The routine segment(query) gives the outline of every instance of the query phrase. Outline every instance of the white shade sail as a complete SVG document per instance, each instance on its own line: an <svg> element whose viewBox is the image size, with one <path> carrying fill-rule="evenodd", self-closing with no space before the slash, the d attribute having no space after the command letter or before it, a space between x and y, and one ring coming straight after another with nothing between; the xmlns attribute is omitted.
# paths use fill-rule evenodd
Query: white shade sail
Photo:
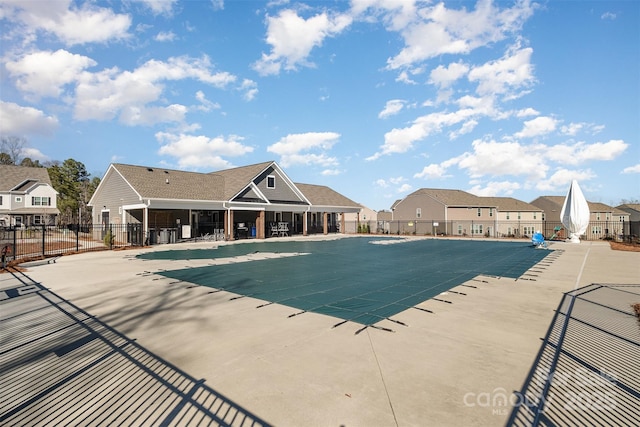
<svg viewBox="0 0 640 427"><path fill-rule="evenodd" d="M568 233L569 241L576 243L580 242L579 237L586 232L589 223L590 211L586 200L576 180L573 180L566 196L561 212L561 221Z"/></svg>

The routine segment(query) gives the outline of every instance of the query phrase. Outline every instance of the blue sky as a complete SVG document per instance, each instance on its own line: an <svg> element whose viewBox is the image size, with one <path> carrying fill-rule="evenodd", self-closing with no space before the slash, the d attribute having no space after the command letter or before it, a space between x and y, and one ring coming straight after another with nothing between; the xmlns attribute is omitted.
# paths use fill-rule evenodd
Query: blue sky
<svg viewBox="0 0 640 427"><path fill-rule="evenodd" d="M483 196L509 196L528 202L542 195L565 195L573 178L578 180L588 200L617 205L622 200L640 200L640 1L515 1L441 2L398 0L326 1L174 1L170 0L78 1L0 0L1 44L0 133L25 137L29 143L23 155L42 161L73 159L83 162L91 174L101 177L111 162L208 172L275 159L295 182L329 185L344 195L375 210L389 209L395 200L423 187L459 189Z"/></svg>

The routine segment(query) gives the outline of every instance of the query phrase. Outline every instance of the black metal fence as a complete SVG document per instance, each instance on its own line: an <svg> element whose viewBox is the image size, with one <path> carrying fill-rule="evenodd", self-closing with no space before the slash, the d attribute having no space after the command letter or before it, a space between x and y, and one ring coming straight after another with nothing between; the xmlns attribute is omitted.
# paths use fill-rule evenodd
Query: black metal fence
<svg viewBox="0 0 640 427"><path fill-rule="evenodd" d="M541 232L548 239L555 239L562 240L568 237L565 228L560 222L548 221L500 221L434 220L392 220L390 221L349 221L345 223L345 233L352 233L403 235L434 236L449 236L479 238L531 238L534 233ZM581 239L590 241L601 240L628 241L637 240L640 233L640 221L592 221Z"/></svg>
<svg viewBox="0 0 640 427"><path fill-rule="evenodd" d="M13 227L0 229L0 247L5 262L22 259L49 257L68 253L93 251L98 250L107 250L127 246L142 246L145 242L145 238L141 224L113 224L109 225L73 224L64 226L46 225L40 225Z"/></svg>

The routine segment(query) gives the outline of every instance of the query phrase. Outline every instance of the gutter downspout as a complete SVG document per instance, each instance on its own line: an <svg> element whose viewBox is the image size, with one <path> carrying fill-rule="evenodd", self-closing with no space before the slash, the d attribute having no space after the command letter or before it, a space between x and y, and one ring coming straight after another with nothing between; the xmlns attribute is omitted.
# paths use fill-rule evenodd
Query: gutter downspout
<svg viewBox="0 0 640 427"><path fill-rule="evenodd" d="M230 237L231 237L233 232L231 224L231 217L230 210L231 212L231 207L226 206L227 202L223 202L223 207L227 212L226 218L227 220L225 226L226 224L225 236L225 240L231 240Z"/></svg>

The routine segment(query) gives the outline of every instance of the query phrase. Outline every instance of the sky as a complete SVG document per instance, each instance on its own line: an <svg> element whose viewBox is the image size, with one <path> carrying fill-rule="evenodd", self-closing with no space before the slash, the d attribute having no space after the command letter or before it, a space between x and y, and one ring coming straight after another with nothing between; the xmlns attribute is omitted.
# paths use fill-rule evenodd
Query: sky
<svg viewBox="0 0 640 427"><path fill-rule="evenodd" d="M102 177L111 162L205 172L275 160L294 182L325 185L374 210L390 209L394 202L421 188L460 189L479 196L508 196L527 202L544 195L565 195L573 178L578 181L587 199L615 206L622 201L640 200L640 1L451 1L375 0L332 1L150 0L74 1L68 0L0 0L0 135L26 138L23 156L43 162L76 159L94 176Z"/></svg>

